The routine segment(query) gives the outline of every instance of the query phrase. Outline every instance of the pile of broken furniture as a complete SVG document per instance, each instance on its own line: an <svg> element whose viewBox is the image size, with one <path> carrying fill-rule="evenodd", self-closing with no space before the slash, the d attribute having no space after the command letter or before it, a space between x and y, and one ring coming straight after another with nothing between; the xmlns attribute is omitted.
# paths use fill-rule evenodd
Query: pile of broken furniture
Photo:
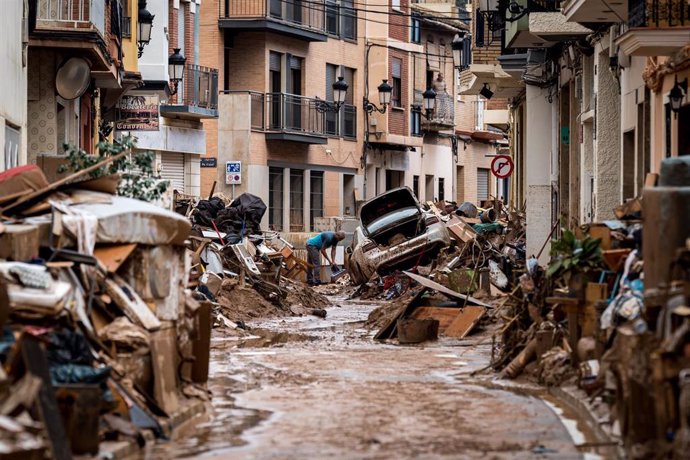
<svg viewBox="0 0 690 460"><path fill-rule="evenodd" d="M97 455L104 442L125 442L142 446L151 431L157 438L167 438L182 413L203 409L208 374L211 306L193 299L187 287L192 257L184 246L192 227L186 218L149 203L116 195L117 177L89 179L88 174L113 159L109 159L50 184L40 169L32 165L12 169L0 174L0 348L0 431L2 454L18 458L42 458L69 459L74 454Z"/></svg>
<svg viewBox="0 0 690 460"><path fill-rule="evenodd" d="M524 271L524 239L525 233L524 212L504 207L499 201L490 201L485 208L478 208L470 203L464 203L459 207L452 203L427 203L426 207L444 222L451 238L451 246L445 249L438 258L428 266L417 266L410 270L381 277L377 284L383 287L383 298L392 299L400 295L413 286L419 285L411 299L398 314L380 329L375 338L381 340L397 338L400 343L418 343L441 336L464 339L484 319L488 320L495 315L492 300L506 295L517 283L518 278Z"/></svg>

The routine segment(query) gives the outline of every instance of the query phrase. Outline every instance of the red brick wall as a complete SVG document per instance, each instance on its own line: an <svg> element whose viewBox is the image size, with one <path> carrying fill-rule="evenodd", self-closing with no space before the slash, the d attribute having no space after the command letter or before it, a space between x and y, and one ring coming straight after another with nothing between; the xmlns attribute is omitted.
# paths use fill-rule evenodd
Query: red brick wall
<svg viewBox="0 0 690 460"><path fill-rule="evenodd" d="M191 13L190 9L191 5L187 3L180 5L180 12L184 11L185 17L185 44L184 55L187 60L187 64L194 64L196 61L194 51L194 14Z"/></svg>
<svg viewBox="0 0 690 460"><path fill-rule="evenodd" d="M390 50L389 55L389 75L392 75L392 58L399 58L402 62L401 89L401 108L396 108L390 107L388 113L389 133L399 135L408 135L408 117L410 102L409 103L408 92L410 87L409 76L409 59L406 52Z"/></svg>
<svg viewBox="0 0 690 460"><path fill-rule="evenodd" d="M406 16L410 13L409 4L409 0L400 0L400 10L390 8L388 12L392 13L389 16L389 37L393 39L405 42L408 42L410 37L409 30L409 16Z"/></svg>

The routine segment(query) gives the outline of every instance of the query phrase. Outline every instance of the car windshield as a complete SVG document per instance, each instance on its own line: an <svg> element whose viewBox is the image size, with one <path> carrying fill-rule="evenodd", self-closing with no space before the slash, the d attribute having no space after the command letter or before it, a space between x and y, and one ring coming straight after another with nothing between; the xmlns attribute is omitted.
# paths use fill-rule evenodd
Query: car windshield
<svg viewBox="0 0 690 460"><path fill-rule="evenodd" d="M415 206L408 207L402 208L386 214L374 220L366 227L369 234L373 235L390 227L407 222L411 219L417 217L419 213L419 209Z"/></svg>

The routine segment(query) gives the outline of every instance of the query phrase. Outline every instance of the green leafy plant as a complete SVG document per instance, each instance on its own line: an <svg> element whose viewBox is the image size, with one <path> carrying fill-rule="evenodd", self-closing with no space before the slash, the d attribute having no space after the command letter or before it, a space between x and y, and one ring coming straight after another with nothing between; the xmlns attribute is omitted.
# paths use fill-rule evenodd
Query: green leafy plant
<svg viewBox="0 0 690 460"><path fill-rule="evenodd" d="M97 154L90 154L75 146L68 144L64 144L64 149L67 156L67 163L62 165L58 169L58 173L75 172L90 167L109 157L115 156L128 150L130 154L125 156L91 172L90 178L97 178L114 174L120 175L120 181L118 187L118 195L124 196L150 202L161 198L170 185L170 182L157 177L154 171L154 160L155 156L153 152L133 152L136 145L133 137L127 136L112 142L100 142L97 146Z"/></svg>
<svg viewBox="0 0 690 460"><path fill-rule="evenodd" d="M571 230L564 230L562 238L553 242L551 246L551 253L552 259L546 273L548 277L554 277L566 275L568 277L574 273L581 273L603 268L603 261L600 243L601 239L595 239L587 235L583 240L577 239Z"/></svg>

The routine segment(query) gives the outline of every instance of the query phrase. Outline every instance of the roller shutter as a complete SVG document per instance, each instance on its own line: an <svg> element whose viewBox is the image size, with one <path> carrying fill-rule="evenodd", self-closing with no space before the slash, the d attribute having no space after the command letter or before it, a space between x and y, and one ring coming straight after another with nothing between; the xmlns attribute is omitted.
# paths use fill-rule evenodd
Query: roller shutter
<svg viewBox="0 0 690 460"><path fill-rule="evenodd" d="M170 180L172 190L176 190L181 193L185 193L185 155L181 153L161 153L161 177L166 180Z"/></svg>
<svg viewBox="0 0 690 460"><path fill-rule="evenodd" d="M489 169L481 168L477 168L477 200L481 202L483 200L487 200L489 197L489 179L490 173Z"/></svg>

